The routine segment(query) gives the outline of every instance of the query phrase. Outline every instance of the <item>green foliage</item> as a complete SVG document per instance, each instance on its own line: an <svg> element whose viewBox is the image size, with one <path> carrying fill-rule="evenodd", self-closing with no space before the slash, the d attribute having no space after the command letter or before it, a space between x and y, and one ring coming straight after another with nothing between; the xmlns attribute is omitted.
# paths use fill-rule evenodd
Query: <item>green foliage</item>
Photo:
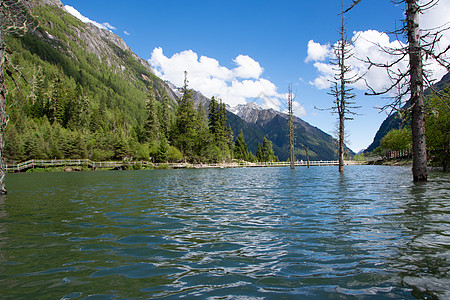
<svg viewBox="0 0 450 300"><path fill-rule="evenodd" d="M54 6L37 6L34 14L39 20L39 26L36 31L20 37L8 36L5 41L12 53L9 58L13 65L18 66L27 81L17 78L15 83L9 78L6 83L8 91L8 112L10 120L5 133L5 157L9 160L20 161L31 159L88 158L95 161L110 160L152 160L156 162L208 162L231 161L234 153L246 153L246 160L255 160L254 156L246 149L245 141L237 142L241 150L236 152L233 132L228 124L227 115L224 102L213 99L207 114L201 105L196 111L192 92L188 87L186 79L182 98L176 103L171 102L163 82L142 65L131 53L120 48L112 42L106 42L117 56L109 57L105 54L101 58L86 50L86 44L78 38L79 33L87 33L88 29L85 24Z"/></svg>
<svg viewBox="0 0 450 300"><path fill-rule="evenodd" d="M392 151L397 151L411 149L412 145L412 141L411 130L408 128L404 128L402 129L394 129L390 131L381 139L380 146L381 150Z"/></svg>
<svg viewBox="0 0 450 300"><path fill-rule="evenodd" d="M197 135L198 123L197 114L194 108L194 102L192 92L188 87L187 77L185 77L185 81L184 86L182 92L183 96L179 99L178 106L176 116L176 121L174 129L173 136L175 144L182 152L184 156L185 160L193 160L195 157L195 150Z"/></svg>
<svg viewBox="0 0 450 300"><path fill-rule="evenodd" d="M430 108L430 112L425 119L425 124L428 150L431 161L434 165L443 167L445 171L450 163L450 109L448 105L448 100L444 98L439 98L438 96L430 97L428 104ZM449 93L447 93L448 98Z"/></svg>
<svg viewBox="0 0 450 300"><path fill-rule="evenodd" d="M243 135L243 131L241 130L237 138L236 139L234 149L234 158L240 160L248 161L252 161L253 159L252 155L249 152Z"/></svg>
<svg viewBox="0 0 450 300"><path fill-rule="evenodd" d="M272 143L272 142L265 137L264 136L263 142L262 144L258 144L257 153L256 152L256 157L259 162L263 162L278 161L278 159L274 154Z"/></svg>
<svg viewBox="0 0 450 300"><path fill-rule="evenodd" d="M147 109L147 119L145 125L146 140L153 141L159 139L160 135L160 123L157 110L157 107L155 95L152 86L149 86L148 90Z"/></svg>
<svg viewBox="0 0 450 300"><path fill-rule="evenodd" d="M363 153L362 153L355 155L354 157L353 155L353 160L356 161L365 161L365 157Z"/></svg>

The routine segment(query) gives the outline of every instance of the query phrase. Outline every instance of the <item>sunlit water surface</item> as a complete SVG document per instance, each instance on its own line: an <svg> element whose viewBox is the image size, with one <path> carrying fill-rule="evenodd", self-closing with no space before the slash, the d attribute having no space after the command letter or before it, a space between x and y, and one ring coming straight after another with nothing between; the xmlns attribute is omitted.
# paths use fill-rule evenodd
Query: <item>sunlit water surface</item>
<svg viewBox="0 0 450 300"><path fill-rule="evenodd" d="M69 173L9 174L7 183L10 194L0 200L0 299L144 299L152 298L271 299L377 299L450 298L450 175L441 173L431 173L426 184L413 184L409 167L349 166L341 176L336 167L290 168L268 168L181 170L113 171Z"/></svg>

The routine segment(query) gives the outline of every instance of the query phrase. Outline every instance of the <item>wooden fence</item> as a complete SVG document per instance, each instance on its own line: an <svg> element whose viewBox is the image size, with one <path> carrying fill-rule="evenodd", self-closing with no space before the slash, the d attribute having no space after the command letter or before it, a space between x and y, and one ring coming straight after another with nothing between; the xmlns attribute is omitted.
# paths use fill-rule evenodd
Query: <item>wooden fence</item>
<svg viewBox="0 0 450 300"><path fill-rule="evenodd" d="M82 166L93 169L121 169L134 166L145 167L169 168L173 169L182 168L228 168L251 167L285 167L290 166L290 162L263 162L255 163L245 162L223 163L210 164L168 163L157 164L146 161L111 161L95 162L88 159L69 159L47 160L33 160L35 159L19 163L6 164L6 172L20 172L35 168L63 167ZM338 161L310 161L310 166L333 166L338 165ZM352 161L345 161L345 165L352 165L363 164L366 162ZM307 166L307 161L297 161L294 166Z"/></svg>

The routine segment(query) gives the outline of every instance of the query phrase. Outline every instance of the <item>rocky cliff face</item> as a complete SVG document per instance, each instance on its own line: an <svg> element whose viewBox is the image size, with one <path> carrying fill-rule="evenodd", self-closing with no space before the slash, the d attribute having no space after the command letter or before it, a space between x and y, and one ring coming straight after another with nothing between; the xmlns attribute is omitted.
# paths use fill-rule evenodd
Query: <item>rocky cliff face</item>
<svg viewBox="0 0 450 300"><path fill-rule="evenodd" d="M65 10L60 0L33 0L34 7L41 6L36 12L42 15L41 26L36 34L47 44L61 52L65 59L69 58L75 65L80 61L78 47L83 47L83 62L90 57L85 55L84 51L95 55L100 61L100 65L108 65L108 70L120 76L123 80L136 85L141 90L153 82L157 99L161 99L165 90L170 99L174 102L181 94L179 90L168 82L164 82L155 76L151 67L148 63L136 55L132 51L121 38L112 32L77 20ZM272 140L275 153L282 161L288 158L288 152L287 115L272 109L263 109L254 103L239 106L230 110L237 114L227 113L229 123L236 137L242 129L244 136L251 151L255 154L258 143L262 143L264 136ZM295 118L295 135L299 145L307 145L311 159L318 159L329 160L335 157L333 141L332 137L319 129L310 125L299 118ZM195 90L193 94L196 106L202 105L207 110L210 99ZM122 104L121 109L129 108L131 104L127 101L134 101L136 109L139 106L136 99L126 99ZM298 147L297 158L306 159ZM90 68L89 73L95 77L96 70Z"/></svg>
<svg viewBox="0 0 450 300"><path fill-rule="evenodd" d="M284 113L270 109L264 109L259 105L255 103L248 103L246 104L240 104L234 107L229 109L232 112L241 118L248 123L257 124L255 125L264 126L271 122L275 117L279 117L286 120L288 119L288 115ZM299 118L294 115L294 122L298 128L298 126L305 128L307 130L311 127L308 123Z"/></svg>
<svg viewBox="0 0 450 300"><path fill-rule="evenodd" d="M124 71L126 67L126 63L122 60L125 55L131 56L142 65L145 69L154 74L153 70L149 63L135 54L128 46L123 39L111 31L100 28L91 23L83 23L83 26L76 27L68 25L70 30L75 33L75 36L68 34L68 38L77 43L81 42L84 44L87 51L96 55L100 61L104 61L109 67L115 67L119 71ZM57 7L68 14L60 0L32 0L30 3L32 7L45 5Z"/></svg>
<svg viewBox="0 0 450 300"><path fill-rule="evenodd" d="M234 113L244 120L246 122L263 126L273 119L279 113L272 109L264 109L256 103L248 103L246 104L241 104L234 107L229 110Z"/></svg>
<svg viewBox="0 0 450 300"><path fill-rule="evenodd" d="M33 0L31 1L30 1L32 5L52 5L57 6L62 8L63 6L62 2L59 0Z"/></svg>

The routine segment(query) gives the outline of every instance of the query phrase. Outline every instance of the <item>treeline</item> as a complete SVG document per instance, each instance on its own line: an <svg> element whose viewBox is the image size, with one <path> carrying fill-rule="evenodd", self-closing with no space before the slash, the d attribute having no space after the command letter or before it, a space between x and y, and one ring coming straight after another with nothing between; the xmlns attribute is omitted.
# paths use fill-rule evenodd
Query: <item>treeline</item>
<svg viewBox="0 0 450 300"><path fill-rule="evenodd" d="M256 158L248 149L242 133L234 140L233 132L227 122L225 103L212 97L207 111L200 105L196 110L192 95L186 81L175 112L171 109L167 95L163 97L161 102L157 101L151 84L148 89L145 112L146 120L128 129L123 119L107 118L107 108L101 108L99 114L90 110L90 100L80 85L66 86L61 84L61 77L51 79L43 77L36 86L36 94L22 105L12 106L10 112L12 119L6 131L6 140L5 155L8 159L18 161L33 159L86 158L96 161L132 159L139 160L149 160L155 162L175 162L179 161L200 162L221 162L235 159L249 161L272 161L278 159L274 156L271 142L264 138L263 144L259 145Z"/></svg>
<svg viewBox="0 0 450 300"><path fill-rule="evenodd" d="M129 159L168 162L186 161L193 162L220 162L234 159L252 161L276 160L270 142L265 140L256 158L248 149L242 134L235 138L227 120L225 104L213 97L208 107L195 107L193 97L186 80L181 98L175 101L168 96L164 82L149 71L128 52L110 44L116 56L99 58L96 54L87 52L84 43L77 38L76 30L85 31L85 25L69 15L51 6L38 6L34 12L41 20L37 29L22 36L7 36L5 40L10 53L6 80L9 123L5 130L5 159L15 161L35 159L88 158L96 161Z"/></svg>
<svg viewBox="0 0 450 300"><path fill-rule="evenodd" d="M242 133L235 139L227 120L225 105L221 100L211 99L208 107L195 107L192 92L188 87L187 79L178 103L171 102L160 81L149 76L146 82L148 86L136 88L119 75L114 74L98 61L96 57L75 49L79 61L89 62L91 66L89 73L80 68L74 77L69 76L66 69L59 64L54 64L41 58L38 53L32 53L29 47L30 43L42 44L37 38L8 38L8 46L14 49L12 58L14 66L20 66L20 73L28 78L26 82L18 77L7 81L10 120L5 132L5 156L8 160L21 161L33 159L87 158L97 161L130 159L163 162L187 161L192 162L220 162L234 159L250 161L265 161L276 160L270 141L266 138L255 156L249 152ZM93 65L102 71L102 76L94 72Z"/></svg>

